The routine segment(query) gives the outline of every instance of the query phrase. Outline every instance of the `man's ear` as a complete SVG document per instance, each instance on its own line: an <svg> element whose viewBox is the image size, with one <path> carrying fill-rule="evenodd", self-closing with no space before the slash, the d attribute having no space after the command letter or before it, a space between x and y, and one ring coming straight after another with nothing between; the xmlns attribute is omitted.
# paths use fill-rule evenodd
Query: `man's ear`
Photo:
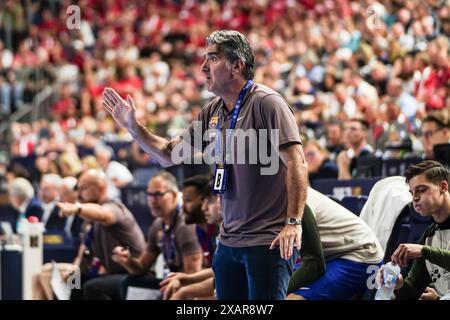
<svg viewBox="0 0 450 320"><path fill-rule="evenodd" d="M449 188L448 182L446 181L441 181L440 185L440 189L441 193L445 193L449 191L448 186Z"/></svg>
<svg viewBox="0 0 450 320"><path fill-rule="evenodd" d="M233 74L237 75L242 73L243 69L244 69L245 65L244 61L240 60L242 59L237 59L233 64Z"/></svg>

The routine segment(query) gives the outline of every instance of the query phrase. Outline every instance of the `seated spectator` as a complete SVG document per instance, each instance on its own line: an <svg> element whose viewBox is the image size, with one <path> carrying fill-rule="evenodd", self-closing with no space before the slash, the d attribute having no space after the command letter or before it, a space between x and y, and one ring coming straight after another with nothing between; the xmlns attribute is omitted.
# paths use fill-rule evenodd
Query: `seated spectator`
<svg viewBox="0 0 450 320"><path fill-rule="evenodd" d="M335 160L338 154L345 148L342 142L343 136L343 132L342 123L338 121L332 121L326 125L326 148L329 153L330 160Z"/></svg>
<svg viewBox="0 0 450 320"><path fill-rule="evenodd" d="M79 175L82 171L82 165L81 161L76 153L73 153L65 152L59 156L58 161L58 165L60 169L61 176L64 177L78 177Z"/></svg>
<svg viewBox="0 0 450 320"><path fill-rule="evenodd" d="M431 216L435 222L424 233L419 244L404 243L399 246L392 256L392 262L401 266L407 265L410 260L414 260L413 266L405 280L400 273L394 293L396 298L401 300L408 299L435 300L450 294L450 288L448 284L448 277L450 270L450 253L449 249L450 237L450 215L449 170L437 161L427 160L415 165L411 165L404 174L413 197L413 204L416 211L423 216ZM376 277L378 285L384 282L381 267Z"/></svg>
<svg viewBox="0 0 450 320"><path fill-rule="evenodd" d="M93 280L87 284L84 289L85 297L89 300L98 300L121 299L126 298L128 286L158 289L161 280L150 274L150 269L154 264L159 254L162 253L165 261L165 278L169 272L178 272L193 273L199 271L201 267L203 254L196 235L194 225L185 225L178 203L178 189L175 177L169 173L164 171L155 175L150 181L147 187L147 200L152 213L156 217L149 230L147 247L138 258L131 255L129 249L123 246L118 246L113 250L112 259L121 266L127 270L130 276L123 275L108 276Z"/></svg>
<svg viewBox="0 0 450 320"><path fill-rule="evenodd" d="M329 153L315 140L310 140L305 143L304 150L305 157L308 164L308 172L310 181L315 179L328 178L338 178L338 168L335 162L329 159Z"/></svg>
<svg viewBox="0 0 450 320"><path fill-rule="evenodd" d="M363 292L367 287L367 268L371 265L381 264L383 257L383 251L375 235L369 227L355 215L326 196L309 187L302 224L303 228L302 248L307 248L309 252L301 252L301 262L291 278L289 285L287 299L298 300L322 300L326 299L335 300L347 300L355 297ZM322 265L325 260L325 267Z"/></svg>
<svg viewBox="0 0 450 320"><path fill-rule="evenodd" d="M39 190L39 197L41 201L44 211L41 220L45 227L46 231L54 230L58 230L63 231L66 223L66 218L59 216L59 210L56 205L59 200L59 189L61 188L62 180L60 176L56 174L45 174L42 178L40 183Z"/></svg>
<svg viewBox="0 0 450 320"><path fill-rule="evenodd" d="M203 208L203 203L210 193L209 177L197 175L189 178L184 181L182 190L183 196L183 212L185 215L185 224L195 224L197 237L202 247L204 256L203 267L210 267L212 263L212 259L216 246L216 238L218 235L219 227L216 223L210 224L207 222Z"/></svg>
<svg viewBox="0 0 450 320"><path fill-rule="evenodd" d="M143 251L145 242L144 237L138 225L131 212L121 202L108 200L106 196L107 192L107 180L105 174L99 170L89 170L81 175L78 185L80 203L59 202L58 206L62 216L68 217L76 215L92 223L91 231L85 231L84 240L79 248L79 254L71 266L64 264L58 266L60 271L68 269L72 271L81 269L81 279L82 285L87 284L91 278L107 274L118 274L126 272L121 265L115 262L111 257L111 253L116 246L124 246L129 248L130 255L137 256ZM51 265L47 264L43 266L42 272L34 276L33 285L34 299L53 299L48 273L52 270ZM86 240L90 243L88 252L86 250ZM67 277L68 273L62 272L62 276Z"/></svg>
<svg viewBox="0 0 450 320"><path fill-rule="evenodd" d="M13 226L14 229L17 233L20 226L21 219L25 218L29 218L30 216L34 216L41 220L43 213L43 208L41 203L39 199L34 196L35 192L30 182L24 178L19 177L14 179L8 186L8 194L10 203L12 207L18 211L18 214L15 222Z"/></svg>
<svg viewBox="0 0 450 320"><path fill-rule="evenodd" d="M65 202L74 203L76 202L78 197L77 186L78 182L76 178L72 177L66 177L62 179L62 182L59 189L59 197L61 202ZM83 220L80 216L77 215L66 218L66 222L64 228L65 234L74 238L78 240L80 236L81 229Z"/></svg>
<svg viewBox="0 0 450 320"><path fill-rule="evenodd" d="M365 120L357 118L349 119L345 124L345 141L348 145L349 149L340 152L336 161L338 165L339 171L338 179L349 179L358 176L357 167L357 160L364 157L371 157L373 154L373 148L368 144L367 140L369 125Z"/></svg>
<svg viewBox="0 0 450 320"><path fill-rule="evenodd" d="M405 152L402 148L408 140L412 149L410 135L408 128L409 126L409 121L401 112L400 105L397 99L393 98L388 98L383 106L385 108L384 113L385 119L383 126L384 131L382 136L377 141L379 149L383 149L385 151L384 156L386 158L401 158Z"/></svg>
<svg viewBox="0 0 450 320"><path fill-rule="evenodd" d="M428 114L423 120L421 128L421 141L423 145L424 149L424 155L426 159L434 159L433 146L437 144L446 143L450 142L450 115L448 110L444 109L438 111L434 111Z"/></svg>
<svg viewBox="0 0 450 320"><path fill-rule="evenodd" d="M174 300L199 299L208 299L215 298L214 285L214 276L212 268L207 268L196 273L190 274L180 272L168 274L170 275L160 283L163 300ZM220 200L220 196L213 193L211 193L204 199L202 207L207 223L211 225L217 225L219 226L222 220ZM212 190L212 182L209 185L210 190Z"/></svg>
<svg viewBox="0 0 450 320"><path fill-rule="evenodd" d="M120 198L120 190L118 189L127 185L132 182L133 178L132 174L125 166L120 163L115 161L111 161L113 154L113 150L111 147L104 145L98 145L94 150L95 156L99 165L105 172L109 182L108 185L108 198L112 199L116 199Z"/></svg>
<svg viewBox="0 0 450 320"><path fill-rule="evenodd" d="M86 171L90 169L100 169L100 165L99 165L95 156L91 155L86 155L81 159L82 167L82 171Z"/></svg>

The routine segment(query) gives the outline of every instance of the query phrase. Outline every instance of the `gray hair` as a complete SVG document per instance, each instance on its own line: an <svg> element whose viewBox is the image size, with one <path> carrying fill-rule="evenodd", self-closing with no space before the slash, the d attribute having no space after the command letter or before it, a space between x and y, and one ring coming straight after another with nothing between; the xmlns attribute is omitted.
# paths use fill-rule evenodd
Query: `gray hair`
<svg viewBox="0 0 450 320"><path fill-rule="evenodd" d="M112 158L113 154L114 156L114 151L110 146L103 144L98 144L94 149L94 153L96 156L100 154L107 154L109 158Z"/></svg>
<svg viewBox="0 0 450 320"><path fill-rule="evenodd" d="M59 175L52 173L49 174L46 174L42 176L41 180L41 184L43 182L45 182L59 189L62 183L62 179Z"/></svg>
<svg viewBox="0 0 450 320"><path fill-rule="evenodd" d="M171 191L178 193L179 191L176 178L175 177L175 176L170 173L166 171L160 171L154 175L151 179L152 180L158 177L162 178L166 183L167 185L168 190Z"/></svg>
<svg viewBox="0 0 450 320"><path fill-rule="evenodd" d="M21 197L27 200L31 200L34 197L35 193L34 189L32 185L27 179L20 177L19 178L15 178L10 184L8 189L10 194L10 195L17 196Z"/></svg>
<svg viewBox="0 0 450 320"><path fill-rule="evenodd" d="M239 59L243 61L245 65L243 71L243 75L246 80L254 78L255 66L255 61L253 53L248 39L242 34L236 31L232 30L220 30L214 32L207 37L206 42L207 46L217 45L219 51L224 53L228 61L232 63Z"/></svg>
<svg viewBox="0 0 450 320"><path fill-rule="evenodd" d="M62 179L61 187L63 187L63 186L72 191L75 190L78 180L74 177L66 177Z"/></svg>

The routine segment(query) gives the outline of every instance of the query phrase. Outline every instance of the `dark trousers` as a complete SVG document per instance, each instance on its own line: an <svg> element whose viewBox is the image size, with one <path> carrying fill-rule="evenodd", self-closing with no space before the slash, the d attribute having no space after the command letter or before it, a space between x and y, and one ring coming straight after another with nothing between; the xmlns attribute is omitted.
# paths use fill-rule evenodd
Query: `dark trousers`
<svg viewBox="0 0 450 320"><path fill-rule="evenodd" d="M140 276L125 274L118 274L116 275L106 275L87 281L83 288L84 297L88 300L125 300L129 286L153 289L159 289L159 283L161 280L151 276Z"/></svg>
<svg viewBox="0 0 450 320"><path fill-rule="evenodd" d="M83 292L85 300L122 300L123 296L121 290L121 284L124 279L129 275L126 274L118 274L114 275L107 275L92 279L86 282L83 288Z"/></svg>
<svg viewBox="0 0 450 320"><path fill-rule="evenodd" d="M289 280L293 272L296 259L298 255L298 251L294 249L294 254L289 260L285 260L280 257L279 246L271 251L268 246L260 246L237 248L228 247L220 243L213 257L213 267L217 297L220 300L281 300L285 299Z"/></svg>

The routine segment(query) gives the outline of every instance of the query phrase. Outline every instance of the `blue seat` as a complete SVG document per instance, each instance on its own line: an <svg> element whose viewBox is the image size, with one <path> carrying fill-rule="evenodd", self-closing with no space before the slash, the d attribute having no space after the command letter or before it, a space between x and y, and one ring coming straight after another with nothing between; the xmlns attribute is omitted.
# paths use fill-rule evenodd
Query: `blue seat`
<svg viewBox="0 0 450 320"><path fill-rule="evenodd" d="M356 215L359 216L360 213L366 202L368 198L367 196L362 195L360 196L345 196L341 201L341 205L352 212Z"/></svg>
<svg viewBox="0 0 450 320"><path fill-rule="evenodd" d="M416 164L422 161L422 159L418 157L410 157L412 158L402 159L387 159L383 160L382 165L382 176L386 177L393 176L403 176L404 173L409 166L413 164Z"/></svg>
<svg viewBox="0 0 450 320"><path fill-rule="evenodd" d="M311 187L316 190L324 194L331 194L340 197L341 195L345 196L356 195L368 195L375 184L382 177L374 177L372 178L361 178L345 180L329 179L316 179L311 182Z"/></svg>
<svg viewBox="0 0 450 320"><path fill-rule="evenodd" d="M416 212L411 203L408 207L409 212L409 221L411 226L411 230L409 235L408 236L408 243L418 243L423 234L426 230L433 222L433 221L432 217L426 216L425 217Z"/></svg>
<svg viewBox="0 0 450 320"><path fill-rule="evenodd" d="M107 141L106 144L107 145L112 148L114 153L112 158L113 160L117 160L118 158L117 159L118 154L121 149L128 149L128 151L131 147L132 142L130 141L118 141L110 142L112 141Z"/></svg>
<svg viewBox="0 0 450 320"><path fill-rule="evenodd" d="M416 212L411 204L408 204L402 211L397 219L387 243L384 258L385 262L390 261L392 255L401 243L418 243L423 234L429 226L433 223L433 219L430 217L424 217ZM411 265L401 271L409 271Z"/></svg>
<svg viewBox="0 0 450 320"><path fill-rule="evenodd" d="M79 239L73 238L70 234L68 235L63 231L52 230L44 233L44 242L43 249L44 259L44 263L51 262L51 261L72 263L77 254L79 245Z"/></svg>
<svg viewBox="0 0 450 320"><path fill-rule="evenodd" d="M144 167L135 169L133 173L134 178L133 181L133 185L146 187L151 178L157 173L161 170L159 166L151 166L147 167Z"/></svg>
<svg viewBox="0 0 450 320"><path fill-rule="evenodd" d="M14 208L9 205L0 205L0 222L5 222L9 223L13 231L14 229L15 231L18 216L18 212ZM0 234L2 233L1 226L0 227Z"/></svg>

